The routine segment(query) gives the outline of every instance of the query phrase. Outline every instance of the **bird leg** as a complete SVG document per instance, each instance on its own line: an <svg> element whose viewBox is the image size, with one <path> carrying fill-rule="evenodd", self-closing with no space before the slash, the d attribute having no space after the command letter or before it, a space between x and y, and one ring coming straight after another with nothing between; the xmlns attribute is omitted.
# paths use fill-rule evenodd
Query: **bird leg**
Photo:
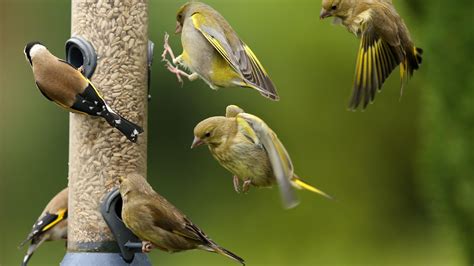
<svg viewBox="0 0 474 266"><path fill-rule="evenodd" d="M252 180L249 179L245 180L242 187L242 191L243 193L247 193L249 191L251 183L251 181Z"/></svg>
<svg viewBox="0 0 474 266"><path fill-rule="evenodd" d="M173 51L172 50L170 46L168 41L169 39L169 34L167 33L165 33L164 42L164 50L162 54L162 61L168 61L168 59L166 57L167 54L170 54L170 56L174 64L175 64L179 61L176 60L181 58L180 57L176 58Z"/></svg>
<svg viewBox="0 0 474 266"><path fill-rule="evenodd" d="M151 252L151 251L154 247L152 243L148 241L142 241L142 251L143 253L147 253Z"/></svg>
<svg viewBox="0 0 474 266"><path fill-rule="evenodd" d="M164 50L162 54L162 61L165 62L168 70L176 75L180 83L183 83L181 76L184 76L188 78L188 80L193 81L197 79L199 77L197 73L192 73L190 74L178 68L178 65L181 64L181 55L177 57L175 57L174 53L171 48L168 41L169 41L169 34L165 32L164 43ZM167 58L167 54L169 54L171 58L172 61L168 60Z"/></svg>
<svg viewBox="0 0 474 266"><path fill-rule="evenodd" d="M177 77L179 82L182 83L183 83L181 76L183 76L187 77L189 81L193 81L197 79L199 77L197 73L192 73L190 74L180 69L167 60L166 59L167 64L166 65L168 70L173 73L176 74Z"/></svg>
<svg viewBox="0 0 474 266"><path fill-rule="evenodd" d="M240 193L240 181L238 176L234 175L233 177L233 181L234 189L237 193Z"/></svg>

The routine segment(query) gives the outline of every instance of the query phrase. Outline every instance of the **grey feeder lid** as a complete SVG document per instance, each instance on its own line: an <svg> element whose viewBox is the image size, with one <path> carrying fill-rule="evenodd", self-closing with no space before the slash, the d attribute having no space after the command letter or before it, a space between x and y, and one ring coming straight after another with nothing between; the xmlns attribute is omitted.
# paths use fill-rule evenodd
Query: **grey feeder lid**
<svg viewBox="0 0 474 266"><path fill-rule="evenodd" d="M121 215L122 205L122 201L119 190L115 189L106 195L105 199L101 207L101 212L103 217L110 229L116 240L118 245L121 252L122 257L127 263L131 263L134 259L136 253L141 253L142 249L142 243L139 238L132 233L125 225L122 220Z"/></svg>
<svg viewBox="0 0 474 266"><path fill-rule="evenodd" d="M97 65L97 55L91 43L81 37L75 36L66 41L66 46L65 44L66 52L66 58L67 62L77 68L83 66L83 75L90 79L94 73Z"/></svg>

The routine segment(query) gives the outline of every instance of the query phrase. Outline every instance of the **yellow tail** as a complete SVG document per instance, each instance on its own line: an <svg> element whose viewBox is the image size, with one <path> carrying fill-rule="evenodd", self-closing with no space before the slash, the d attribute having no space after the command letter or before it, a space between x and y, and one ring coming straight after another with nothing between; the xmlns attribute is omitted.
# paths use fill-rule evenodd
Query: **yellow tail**
<svg viewBox="0 0 474 266"><path fill-rule="evenodd" d="M291 181L293 186L298 189L303 189L316 193L325 197L332 200L334 198L324 192L309 184L303 181L296 176L295 175Z"/></svg>

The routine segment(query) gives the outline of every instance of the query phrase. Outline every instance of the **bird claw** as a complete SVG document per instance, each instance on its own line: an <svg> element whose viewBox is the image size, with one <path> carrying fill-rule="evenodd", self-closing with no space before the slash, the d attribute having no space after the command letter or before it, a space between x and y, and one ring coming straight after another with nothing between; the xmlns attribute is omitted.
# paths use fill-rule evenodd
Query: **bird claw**
<svg viewBox="0 0 474 266"><path fill-rule="evenodd" d="M240 190L240 184L239 177L234 175L233 178L233 180L234 190L238 193L242 192Z"/></svg>
<svg viewBox="0 0 474 266"><path fill-rule="evenodd" d="M142 251L143 253L147 253L151 252L151 251L154 247L152 243L148 241L142 241Z"/></svg>
<svg viewBox="0 0 474 266"><path fill-rule="evenodd" d="M251 180L249 179L247 180L245 180L242 187L242 191L243 193L247 193L249 191L251 183Z"/></svg>
<svg viewBox="0 0 474 266"><path fill-rule="evenodd" d="M183 78L182 80L181 76L183 73L182 69L181 71L177 66L175 66L170 62L166 59L167 64L166 65L167 69L172 73L174 73L177 77L178 81L183 85Z"/></svg>
<svg viewBox="0 0 474 266"><path fill-rule="evenodd" d="M85 69L83 65L82 65L78 68L76 69L83 75L85 75Z"/></svg>

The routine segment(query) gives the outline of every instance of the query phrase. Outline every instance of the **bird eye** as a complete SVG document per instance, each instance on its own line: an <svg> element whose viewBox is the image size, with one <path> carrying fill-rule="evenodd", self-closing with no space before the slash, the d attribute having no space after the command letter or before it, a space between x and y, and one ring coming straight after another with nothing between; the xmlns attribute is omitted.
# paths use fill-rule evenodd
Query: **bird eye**
<svg viewBox="0 0 474 266"><path fill-rule="evenodd" d="M337 5L333 5L331 8L332 10L336 10L337 9Z"/></svg>
<svg viewBox="0 0 474 266"><path fill-rule="evenodd" d="M211 135L210 131L209 133L208 131L205 135L205 137L210 137Z"/></svg>

